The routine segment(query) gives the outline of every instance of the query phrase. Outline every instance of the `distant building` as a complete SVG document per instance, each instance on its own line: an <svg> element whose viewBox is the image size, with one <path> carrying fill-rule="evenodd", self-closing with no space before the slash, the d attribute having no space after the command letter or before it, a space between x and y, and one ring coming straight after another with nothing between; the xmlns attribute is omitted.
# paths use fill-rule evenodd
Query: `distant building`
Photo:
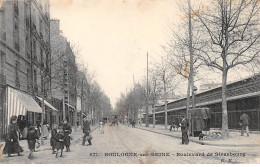
<svg viewBox="0 0 260 167"><path fill-rule="evenodd" d="M229 129L236 129L240 130L241 128L238 123L240 121L240 117L242 113L246 113L250 118L250 122L249 126L250 130L256 131L260 131L260 74L256 74L256 75L235 81L227 84L227 105L228 121L228 125ZM213 128L221 128L222 124L222 87L218 86L209 90L195 94L195 101L196 107L205 107L210 109L211 113L210 126ZM168 122L172 122L176 118L181 117L179 116L186 113L187 98L181 98L168 104L168 111L167 109L168 117ZM164 119L165 114L164 109L164 104L157 107L156 110L156 119L158 120L158 124L164 124ZM149 115L150 119L152 119L152 115ZM191 107L191 100L190 105Z"/></svg>
<svg viewBox="0 0 260 167"><path fill-rule="evenodd" d="M52 73L52 83L51 87L53 97L65 102L65 106L66 118L71 124L75 125L76 121L75 116L76 118L77 92L76 86L77 82L77 68L75 60L75 56L72 49L71 45L63 35L60 29L60 25L59 20L51 20L50 23L51 49L52 61L53 63L51 67ZM61 109L62 114L63 109Z"/></svg>
<svg viewBox="0 0 260 167"><path fill-rule="evenodd" d="M208 84L203 84L199 86L199 88L198 93L206 91L212 89L216 88L222 85L220 84L222 83L206 83Z"/></svg>

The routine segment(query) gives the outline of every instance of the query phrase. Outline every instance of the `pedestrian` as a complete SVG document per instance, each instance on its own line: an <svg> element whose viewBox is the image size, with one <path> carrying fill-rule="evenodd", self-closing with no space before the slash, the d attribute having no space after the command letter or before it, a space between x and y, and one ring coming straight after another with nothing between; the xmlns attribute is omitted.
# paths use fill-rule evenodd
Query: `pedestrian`
<svg viewBox="0 0 260 167"><path fill-rule="evenodd" d="M63 126L64 140L64 144L66 148L66 152L70 152L70 141L71 137L70 136L72 132L71 126L69 125L66 119L63 121Z"/></svg>
<svg viewBox="0 0 260 167"><path fill-rule="evenodd" d="M63 129L63 126L59 126L56 137L55 138L56 140L55 147L57 151L56 154L56 158L58 158L59 150L61 150L60 157L62 157L64 147L65 137Z"/></svg>
<svg viewBox="0 0 260 167"><path fill-rule="evenodd" d="M87 117L85 117L84 120L83 129L83 133L84 133L82 145L84 146L86 141L86 137L90 146L91 145L92 145L91 139L92 139L90 135L90 130L91 132L90 127L90 125L88 119L87 121Z"/></svg>
<svg viewBox="0 0 260 167"><path fill-rule="evenodd" d="M29 126L27 136L28 147L30 151L28 158L31 159L33 159L34 158L33 153L35 150L35 146L36 142L40 142L37 140L39 139L37 133L36 128L35 130L36 125L34 126L30 125L32 126Z"/></svg>
<svg viewBox="0 0 260 167"><path fill-rule="evenodd" d="M175 123L174 126L175 131L178 131L179 127L179 124Z"/></svg>
<svg viewBox="0 0 260 167"><path fill-rule="evenodd" d="M101 134L104 134L104 122L101 120L100 119L99 126L99 130Z"/></svg>
<svg viewBox="0 0 260 167"><path fill-rule="evenodd" d="M184 115L181 116L181 121L180 125L182 134L182 144L184 144L188 145L189 141L188 136L189 124L187 118L186 119Z"/></svg>
<svg viewBox="0 0 260 167"><path fill-rule="evenodd" d="M170 127L169 131L173 131L172 130L174 126L174 123L173 121Z"/></svg>
<svg viewBox="0 0 260 167"><path fill-rule="evenodd" d="M245 129L248 137L249 135L249 126L250 120L249 116L245 113L243 113L240 118L241 124L241 136L244 136L244 131Z"/></svg>
<svg viewBox="0 0 260 167"><path fill-rule="evenodd" d="M58 126L55 124L54 123L53 128L51 132L50 144L52 147L52 154L55 154L55 150L57 139L58 141L57 134L57 130Z"/></svg>
<svg viewBox="0 0 260 167"><path fill-rule="evenodd" d="M10 123L8 127L8 132L6 136L6 143L3 152L4 154L8 154L8 157L12 157L11 154L16 153L19 155L17 156L23 156L19 153L23 152L23 150L19 144L19 134L17 124L16 126L17 120L17 116L12 116L10 119Z"/></svg>
<svg viewBox="0 0 260 167"><path fill-rule="evenodd" d="M38 136L40 137L42 132L41 131L41 122L42 121L38 120L36 122L36 128Z"/></svg>
<svg viewBox="0 0 260 167"><path fill-rule="evenodd" d="M135 126L135 120L133 120L132 123L132 128L136 127Z"/></svg>
<svg viewBox="0 0 260 167"><path fill-rule="evenodd" d="M43 137L45 140L48 139L49 134L48 127L48 123L45 121L44 121L42 129L43 130L42 133Z"/></svg>

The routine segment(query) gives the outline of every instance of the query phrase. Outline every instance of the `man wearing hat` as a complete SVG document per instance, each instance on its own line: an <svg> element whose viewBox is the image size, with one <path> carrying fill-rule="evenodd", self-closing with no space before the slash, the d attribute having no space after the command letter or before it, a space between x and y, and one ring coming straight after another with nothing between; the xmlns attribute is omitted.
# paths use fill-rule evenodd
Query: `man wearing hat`
<svg viewBox="0 0 260 167"><path fill-rule="evenodd" d="M86 141L86 137L90 146L91 145L92 145L91 141L91 137L90 133L91 131L89 121L88 122L87 117L85 117L84 120L83 129L83 133L84 133L82 145L84 146Z"/></svg>
<svg viewBox="0 0 260 167"><path fill-rule="evenodd" d="M4 154L8 154L8 157L12 157L11 154L13 153L17 153L19 157L20 156L21 156L20 152L23 152L23 150L19 144L19 134L17 124L16 126L17 120L17 116L12 116L10 119L10 123L8 127L8 131L6 137L6 143L3 152Z"/></svg>
<svg viewBox="0 0 260 167"><path fill-rule="evenodd" d="M185 116L186 115L181 115L181 123L180 123L182 135L182 144L184 144L188 145L189 141L188 136L189 125L188 120Z"/></svg>

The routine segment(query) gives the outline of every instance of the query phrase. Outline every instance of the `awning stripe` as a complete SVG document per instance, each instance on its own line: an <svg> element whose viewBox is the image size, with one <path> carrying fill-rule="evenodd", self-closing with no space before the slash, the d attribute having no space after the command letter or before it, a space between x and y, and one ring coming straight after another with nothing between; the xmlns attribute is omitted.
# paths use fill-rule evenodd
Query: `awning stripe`
<svg viewBox="0 0 260 167"><path fill-rule="evenodd" d="M16 116L22 115L26 115L27 111L41 113L41 108L31 96L18 90L16 90L10 87L8 87L8 115L8 125L10 122L10 118L15 115Z"/></svg>
<svg viewBox="0 0 260 167"><path fill-rule="evenodd" d="M50 108L55 111L59 111L57 109L45 100L44 99L44 104ZM36 97L42 102L42 98L37 96Z"/></svg>

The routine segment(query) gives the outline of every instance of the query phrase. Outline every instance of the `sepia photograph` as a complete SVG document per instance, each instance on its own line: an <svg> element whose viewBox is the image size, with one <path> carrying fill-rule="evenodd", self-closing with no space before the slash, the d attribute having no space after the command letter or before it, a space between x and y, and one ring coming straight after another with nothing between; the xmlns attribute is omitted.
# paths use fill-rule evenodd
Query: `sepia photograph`
<svg viewBox="0 0 260 167"><path fill-rule="evenodd" d="M260 164L260 0L254 0L0 0L0 164L56 164L128 164L133 165L146 164Z"/></svg>

